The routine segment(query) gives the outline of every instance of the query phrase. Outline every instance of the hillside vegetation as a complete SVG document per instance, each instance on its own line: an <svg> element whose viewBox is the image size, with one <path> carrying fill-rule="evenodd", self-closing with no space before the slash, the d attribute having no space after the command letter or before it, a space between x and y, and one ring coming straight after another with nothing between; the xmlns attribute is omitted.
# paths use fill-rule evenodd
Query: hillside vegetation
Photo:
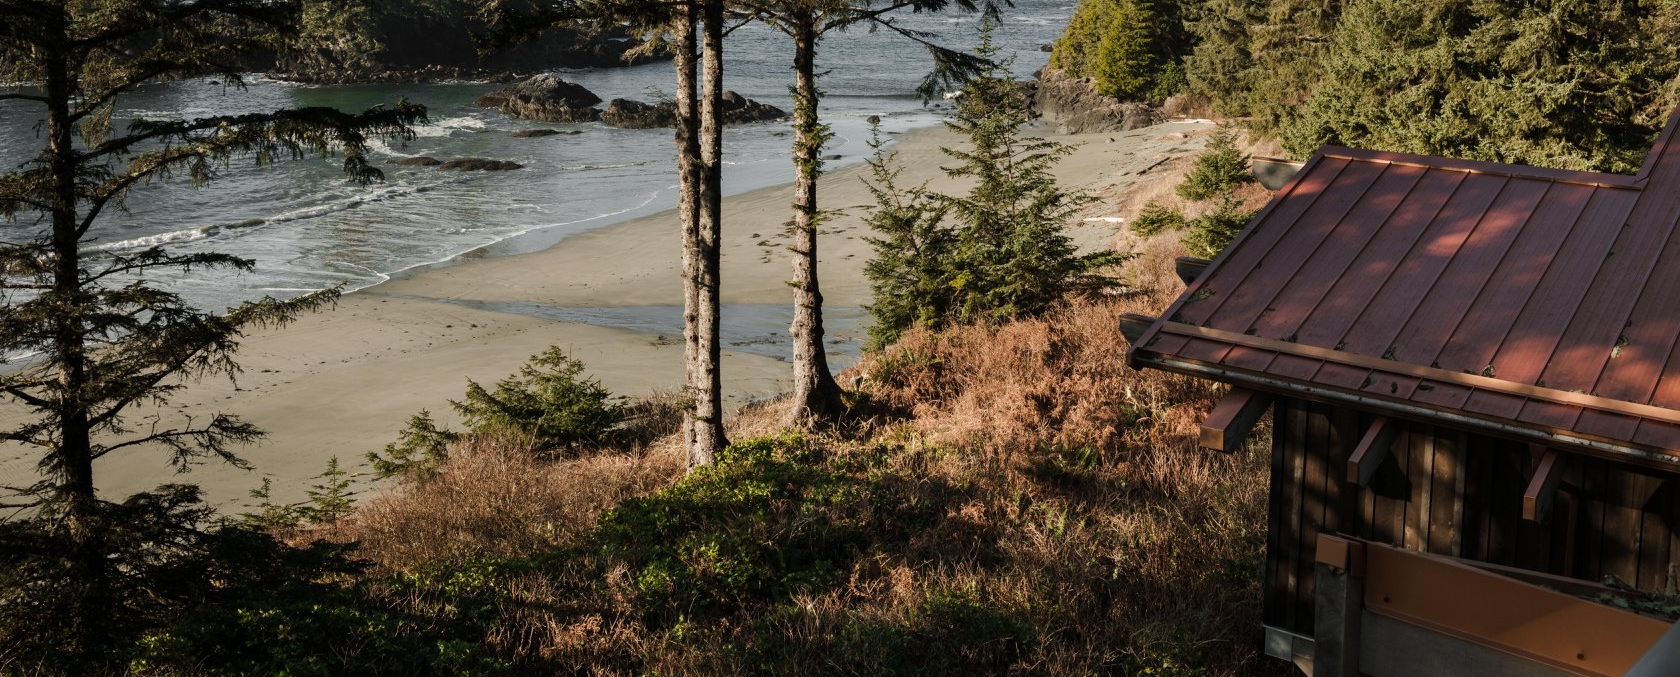
<svg viewBox="0 0 1680 677"><path fill-rule="evenodd" d="M347 514L279 530L280 537L314 554L344 552L350 559L327 558L315 583L297 579L277 594L225 595L141 642L139 674L463 674L942 675L1029 674L1205 675L1284 674L1288 666L1257 655L1267 448L1223 456L1196 449L1197 425L1220 392L1209 383L1126 367L1116 324L1121 311L1157 312L1176 290L1165 249L1132 264L1131 279L1156 283L1149 294L1066 306L1038 319L909 333L841 378L858 384L857 416L842 431L801 435L774 431L780 404L769 403L735 418L734 443L714 464L687 474L676 439L544 458L517 434L457 440L437 467Z"/></svg>
<svg viewBox="0 0 1680 677"><path fill-rule="evenodd" d="M1286 153L1301 158L1325 143L1563 168L1631 172L1639 168L1653 136L1680 100L1680 2L1581 2L1559 0L1513 3L1478 0L1351 0L1343 3L1300 0L1083 0L1072 25L1053 50L1052 66L1097 79L1099 88L1118 97L1158 101L1177 93L1220 116L1246 118L1256 132L1279 139Z"/></svg>

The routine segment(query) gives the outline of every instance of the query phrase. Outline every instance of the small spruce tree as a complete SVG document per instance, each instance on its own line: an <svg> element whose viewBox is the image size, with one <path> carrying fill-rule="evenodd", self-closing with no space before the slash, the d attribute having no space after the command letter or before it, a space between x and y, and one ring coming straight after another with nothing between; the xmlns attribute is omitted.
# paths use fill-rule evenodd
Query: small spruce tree
<svg viewBox="0 0 1680 677"><path fill-rule="evenodd" d="M1042 313L1070 295L1099 291L1119 284L1103 271L1124 261L1130 255L1109 251L1081 254L1063 228L1091 197L1060 187L1050 170L1072 147L1021 134L1030 117L1028 91L1009 74L1008 61L999 61L990 37L992 23L984 21L978 53L992 64L967 84L948 127L969 141L964 149L941 149L958 163L944 170L951 176L974 181L967 195L951 196L917 189L906 192L895 184L897 173L878 146L873 166L876 180L871 189L878 201L868 220L881 236L873 240L877 256L866 269L874 290L872 344L884 345L914 325L937 329L953 322L997 322Z"/></svg>

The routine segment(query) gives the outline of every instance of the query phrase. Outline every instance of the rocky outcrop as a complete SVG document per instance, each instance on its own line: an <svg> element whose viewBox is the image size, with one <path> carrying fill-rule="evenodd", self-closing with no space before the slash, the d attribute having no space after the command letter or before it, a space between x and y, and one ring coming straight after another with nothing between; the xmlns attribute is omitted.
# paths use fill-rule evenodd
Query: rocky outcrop
<svg viewBox="0 0 1680 677"><path fill-rule="evenodd" d="M578 130L562 130L541 128L543 129L537 129L519 130L511 133L511 138L537 138L561 135L572 135L581 134L582 132Z"/></svg>
<svg viewBox="0 0 1680 677"><path fill-rule="evenodd" d="M628 129L641 129L675 127L675 107L673 103L650 104L622 98L612 100L600 116L600 122L610 126Z"/></svg>
<svg viewBox="0 0 1680 677"><path fill-rule="evenodd" d="M1162 122L1165 118L1158 110L1144 103L1120 101L1097 92L1094 78L1073 78L1056 69L1046 68L1039 75L1039 81L1034 101L1040 114L1055 124L1061 133L1097 133L1133 130Z"/></svg>
<svg viewBox="0 0 1680 677"><path fill-rule="evenodd" d="M629 129L669 128L675 126L675 104L671 102L652 104L626 99L616 99L610 102L600 118L603 123L611 126ZM725 124L730 125L779 120L787 117L787 113L776 107L751 100L733 91L725 91L722 96L721 112Z"/></svg>
<svg viewBox="0 0 1680 677"><path fill-rule="evenodd" d="M521 75L561 68L606 67L632 65L669 57L660 50L653 55L641 54L642 41L624 30L598 32L564 28L550 29L510 47L482 54L475 37L491 34L476 4L467 0L441 0L418 12L405 5L376 6L370 15L356 20L352 30L377 47L370 50L362 42L342 53L327 49L306 50L274 56L246 65L280 79L320 84L413 83L459 81L511 82Z"/></svg>
<svg viewBox="0 0 1680 677"><path fill-rule="evenodd" d="M482 158L461 158L442 163L439 168L445 170L470 171L504 171L520 169L524 166L510 161L486 159Z"/></svg>
<svg viewBox="0 0 1680 677"><path fill-rule="evenodd" d="M506 171L524 168L516 162L478 158L464 158L456 159L445 162L429 156L417 156L400 159L394 163L400 166L424 167L436 167L443 170L468 171Z"/></svg>
<svg viewBox="0 0 1680 677"><path fill-rule="evenodd" d="M739 124L768 121L780 120L789 116L786 112L776 107L750 100L733 91L725 90L722 95L722 103L723 115L725 124Z"/></svg>
<svg viewBox="0 0 1680 677"><path fill-rule="evenodd" d="M567 82L554 75L544 74L519 82L512 87L484 94L474 101L475 106L497 108L506 114L517 118L556 123L577 123L594 121L600 117L600 112L592 106L601 102L600 98L582 86Z"/></svg>

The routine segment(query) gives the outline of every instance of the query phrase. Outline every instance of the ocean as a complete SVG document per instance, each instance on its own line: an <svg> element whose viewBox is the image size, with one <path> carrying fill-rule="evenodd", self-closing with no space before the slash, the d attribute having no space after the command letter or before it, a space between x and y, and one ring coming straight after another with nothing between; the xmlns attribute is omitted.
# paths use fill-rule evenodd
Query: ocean
<svg viewBox="0 0 1680 677"><path fill-rule="evenodd" d="M265 296L287 297L337 285L353 292L420 268L443 265L466 256L498 256L564 245L566 237L675 207L674 144L669 130L620 130L599 124L559 125L523 121L469 105L478 96L504 85L465 83L413 85L303 86L251 77L243 92L210 79L149 85L120 100L116 119L171 119L318 105L356 111L403 97L427 106L431 119L411 142L375 142L373 157L385 169L385 181L362 187L344 181L337 159L316 157L261 167L237 159L206 187L196 188L183 181L158 182L135 190L122 211L111 211L96 224L86 246L97 251L131 251L159 244L177 252L220 251L256 260L254 272L194 272L183 277L154 276L154 281L181 293L201 309L218 310ZM819 48L819 84L826 92L821 113L836 135L825 153L841 156L830 169L862 161L869 155L867 118L879 115L884 132L900 132L936 124L945 109L938 98L927 107L914 90L932 64L925 50L898 35L860 29L828 35ZM728 37L725 86L755 100L790 109L791 40L762 26L748 25ZM725 192L735 194L792 180L789 127L783 122L730 127L725 136ZM1018 77L1028 77L1048 60L1041 47L1057 39L1074 7L1068 0L1023 0L1009 10L994 37ZM668 63L623 68L558 71L606 100L625 98L652 100L670 93L674 79ZM32 159L43 145L40 108L20 101L0 101L0 172L12 171ZM980 20L972 14L902 16L902 26L931 33L946 46L972 47ZM503 172L454 172L395 165L395 161L420 154L443 159L479 157L518 162L525 168ZM0 222L0 240L15 241L41 226L27 215L14 222ZM512 131L554 127L577 134L519 139Z"/></svg>

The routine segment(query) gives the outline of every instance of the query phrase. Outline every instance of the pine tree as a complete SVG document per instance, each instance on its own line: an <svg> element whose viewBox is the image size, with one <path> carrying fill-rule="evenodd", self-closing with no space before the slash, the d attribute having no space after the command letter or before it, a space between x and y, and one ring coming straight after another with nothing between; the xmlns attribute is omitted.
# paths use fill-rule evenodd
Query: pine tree
<svg viewBox="0 0 1680 677"><path fill-rule="evenodd" d="M801 427L829 422L843 409L841 390L831 373L826 360L818 259L818 232L823 216L818 204L818 182L823 167L822 150L833 135L819 117L818 107L822 93L818 86L816 64L819 41L828 34L862 24L893 31L928 48L935 66L923 84L924 93L937 83L960 82L981 67L978 59L931 43L924 35L898 27L892 14L899 11L938 12L954 6L969 12L982 9L974 0L909 0L878 5L856 0L787 0L755 2L738 2L738 11L782 32L793 40L795 84L790 88L794 102L793 123L794 129L793 156L796 172L793 207L794 217L790 223L793 301L794 317L790 332L793 343L794 389L788 424ZM984 8L988 15L996 14L997 8L989 4Z"/></svg>
<svg viewBox="0 0 1680 677"><path fill-rule="evenodd" d="M70 606L62 655L67 665L89 665L107 639L100 631L113 612L114 571L105 551L111 508L95 491L94 460L143 445L164 447L177 468L212 458L243 466L231 448L259 437L262 431L230 414L216 413L206 420L173 416L162 406L194 379L237 374L234 352L245 330L279 325L333 302L339 292L330 289L288 300L266 298L214 315L191 307L177 294L151 285L146 274L159 270L250 269L254 261L220 253L178 255L156 247L133 253L89 253L85 243L95 222L138 185L179 177L202 185L235 158L259 163L342 150L344 172L357 182L381 177L365 156L367 134L408 135L408 124L424 120L424 108L407 103L354 115L320 107L186 120L134 120L119 130L112 120L118 98L144 83L212 75L238 88L245 57L257 50L282 51L296 46L299 3L268 0L134 0L70 3L0 0L0 82L21 83L0 98L32 102L42 109L44 147L34 161L0 178L0 213L12 233L0 246L0 355L37 354L17 370L0 376L0 396L32 414L23 423L0 432L0 440L39 449L42 480L25 491L39 518L62 530L70 546L62 573Z"/></svg>
<svg viewBox="0 0 1680 677"><path fill-rule="evenodd" d="M944 170L952 177L970 178L975 183L966 196L939 198L959 226L959 246L954 258L960 271L951 283L958 293L952 307L959 321L995 321L1040 313L1070 293L1112 286L1116 282L1098 271L1125 258L1113 251L1081 255L1063 230L1081 206L1090 203L1090 196L1063 190L1049 170L1073 148L1049 140L1024 136L1020 129L1031 120L1027 90L1011 76L1006 60L989 68L966 87L952 119L944 124L969 140L967 150L941 149L959 163ZM988 60L996 56L987 25L977 52Z"/></svg>
<svg viewBox="0 0 1680 677"><path fill-rule="evenodd" d="M865 267L874 291L872 343L880 347L914 326L935 329L959 322L998 322L1040 314L1071 295L1091 293L1117 285L1104 271L1130 257L1112 250L1081 254L1063 229L1089 197L1060 187L1049 170L1072 149L1062 144L1021 134L1030 117L1026 89L1010 75L1007 61L998 63L990 40L991 22L985 22L978 54L992 63L962 91L955 115L945 126L967 138L966 149L941 149L959 164L944 169L950 176L973 181L967 195L953 196L896 186L897 172L877 147L872 188L877 202L868 220L881 236L872 239L877 256Z"/></svg>

